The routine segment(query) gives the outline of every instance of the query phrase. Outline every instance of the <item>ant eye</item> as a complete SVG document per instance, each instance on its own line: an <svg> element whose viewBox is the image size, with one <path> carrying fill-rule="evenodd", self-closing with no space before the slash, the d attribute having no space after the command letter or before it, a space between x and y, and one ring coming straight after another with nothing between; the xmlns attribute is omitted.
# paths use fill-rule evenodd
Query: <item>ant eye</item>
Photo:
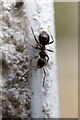
<svg viewBox="0 0 80 120"><path fill-rule="evenodd" d="M49 42L49 36L47 32L43 31L44 32L41 32L39 36L39 40L40 44L45 45L47 45Z"/></svg>

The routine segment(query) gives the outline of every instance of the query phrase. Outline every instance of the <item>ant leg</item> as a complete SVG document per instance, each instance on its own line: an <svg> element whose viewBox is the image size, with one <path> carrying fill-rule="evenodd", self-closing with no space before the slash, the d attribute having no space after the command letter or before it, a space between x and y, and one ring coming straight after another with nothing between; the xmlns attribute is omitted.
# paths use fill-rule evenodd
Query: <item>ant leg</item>
<svg viewBox="0 0 80 120"><path fill-rule="evenodd" d="M49 61L49 57L50 56L46 55L48 59L47 58L47 63Z"/></svg>
<svg viewBox="0 0 80 120"><path fill-rule="evenodd" d="M52 44L54 41L53 37L50 32L50 26L48 26L48 30L50 35L52 39L51 43L50 41L49 44Z"/></svg>
<svg viewBox="0 0 80 120"><path fill-rule="evenodd" d="M55 52L49 49L44 49L50 52Z"/></svg>
<svg viewBox="0 0 80 120"><path fill-rule="evenodd" d="M36 68L38 67L36 66L31 66L33 67L29 68L30 69L21 76L22 77L24 77L31 69Z"/></svg>
<svg viewBox="0 0 80 120"><path fill-rule="evenodd" d="M26 41L27 44L36 49L40 49L37 45L36 47L32 45Z"/></svg>
<svg viewBox="0 0 80 120"><path fill-rule="evenodd" d="M43 82L43 86L44 88L45 80L46 72L44 68L43 67L44 75Z"/></svg>
<svg viewBox="0 0 80 120"><path fill-rule="evenodd" d="M37 58L39 56L35 56L31 58L30 63L31 63L33 59Z"/></svg>
<svg viewBox="0 0 80 120"><path fill-rule="evenodd" d="M52 41L47 44L51 44L55 41Z"/></svg>

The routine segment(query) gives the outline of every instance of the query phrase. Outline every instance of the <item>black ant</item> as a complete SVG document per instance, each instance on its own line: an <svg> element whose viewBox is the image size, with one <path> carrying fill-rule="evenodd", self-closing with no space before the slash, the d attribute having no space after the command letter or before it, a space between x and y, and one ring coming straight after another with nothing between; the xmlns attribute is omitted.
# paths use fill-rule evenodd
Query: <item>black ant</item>
<svg viewBox="0 0 80 120"><path fill-rule="evenodd" d="M54 52L52 50L46 49L46 47L45 46L49 44L51 44L55 41L48 42L50 41L50 38L47 32L43 31L39 34L38 41L35 35L32 27L31 26L31 30L33 34L35 40L38 45L39 46L34 47L34 46L28 43L26 44L28 44L32 47L36 49L39 49L40 50L39 55L40 57L37 62L37 66L32 66L25 74L24 73L22 77L24 77L27 73L28 72L33 68L35 68L35 67L40 69L43 68L45 76L44 75L43 84L43 88L44 86L44 85L46 73L45 69L43 67L47 64L49 60L49 56L47 54L45 50L49 51L50 52ZM33 57L30 61L30 63L33 59L39 57L37 56ZM29 21L29 20L27 17L28 21ZM53 39L53 38L51 35L52 39Z"/></svg>

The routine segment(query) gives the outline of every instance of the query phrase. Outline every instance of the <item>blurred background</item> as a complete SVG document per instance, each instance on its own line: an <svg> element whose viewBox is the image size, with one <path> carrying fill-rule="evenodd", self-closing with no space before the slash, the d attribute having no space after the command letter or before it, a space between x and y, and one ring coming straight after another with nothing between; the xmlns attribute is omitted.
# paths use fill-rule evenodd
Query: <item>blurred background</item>
<svg viewBox="0 0 80 120"><path fill-rule="evenodd" d="M78 118L78 3L72 2L56 2L54 3L55 7L55 12L56 36L57 55L58 71L58 77L59 89L60 107L60 118Z"/></svg>

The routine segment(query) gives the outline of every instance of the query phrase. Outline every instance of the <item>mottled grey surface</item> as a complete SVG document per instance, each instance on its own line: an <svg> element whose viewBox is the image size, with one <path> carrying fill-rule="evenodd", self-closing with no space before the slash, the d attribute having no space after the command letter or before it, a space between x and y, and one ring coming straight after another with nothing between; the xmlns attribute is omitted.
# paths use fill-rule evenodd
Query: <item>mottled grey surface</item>
<svg viewBox="0 0 80 120"><path fill-rule="evenodd" d="M21 78L21 77L28 67L28 63L27 48L25 41L26 41L25 34L26 34L25 31L25 13L23 9L24 7L22 6L18 8L15 8L15 3L10 3L0 0L0 55L1 55L2 52L2 60L0 56L0 63L2 62L2 78L1 80L3 84L2 91L2 97L0 94L0 102L2 99L2 115L3 117L24 118L29 118L31 114L30 109L30 102L31 94L29 82L27 79L27 75L26 78Z"/></svg>

